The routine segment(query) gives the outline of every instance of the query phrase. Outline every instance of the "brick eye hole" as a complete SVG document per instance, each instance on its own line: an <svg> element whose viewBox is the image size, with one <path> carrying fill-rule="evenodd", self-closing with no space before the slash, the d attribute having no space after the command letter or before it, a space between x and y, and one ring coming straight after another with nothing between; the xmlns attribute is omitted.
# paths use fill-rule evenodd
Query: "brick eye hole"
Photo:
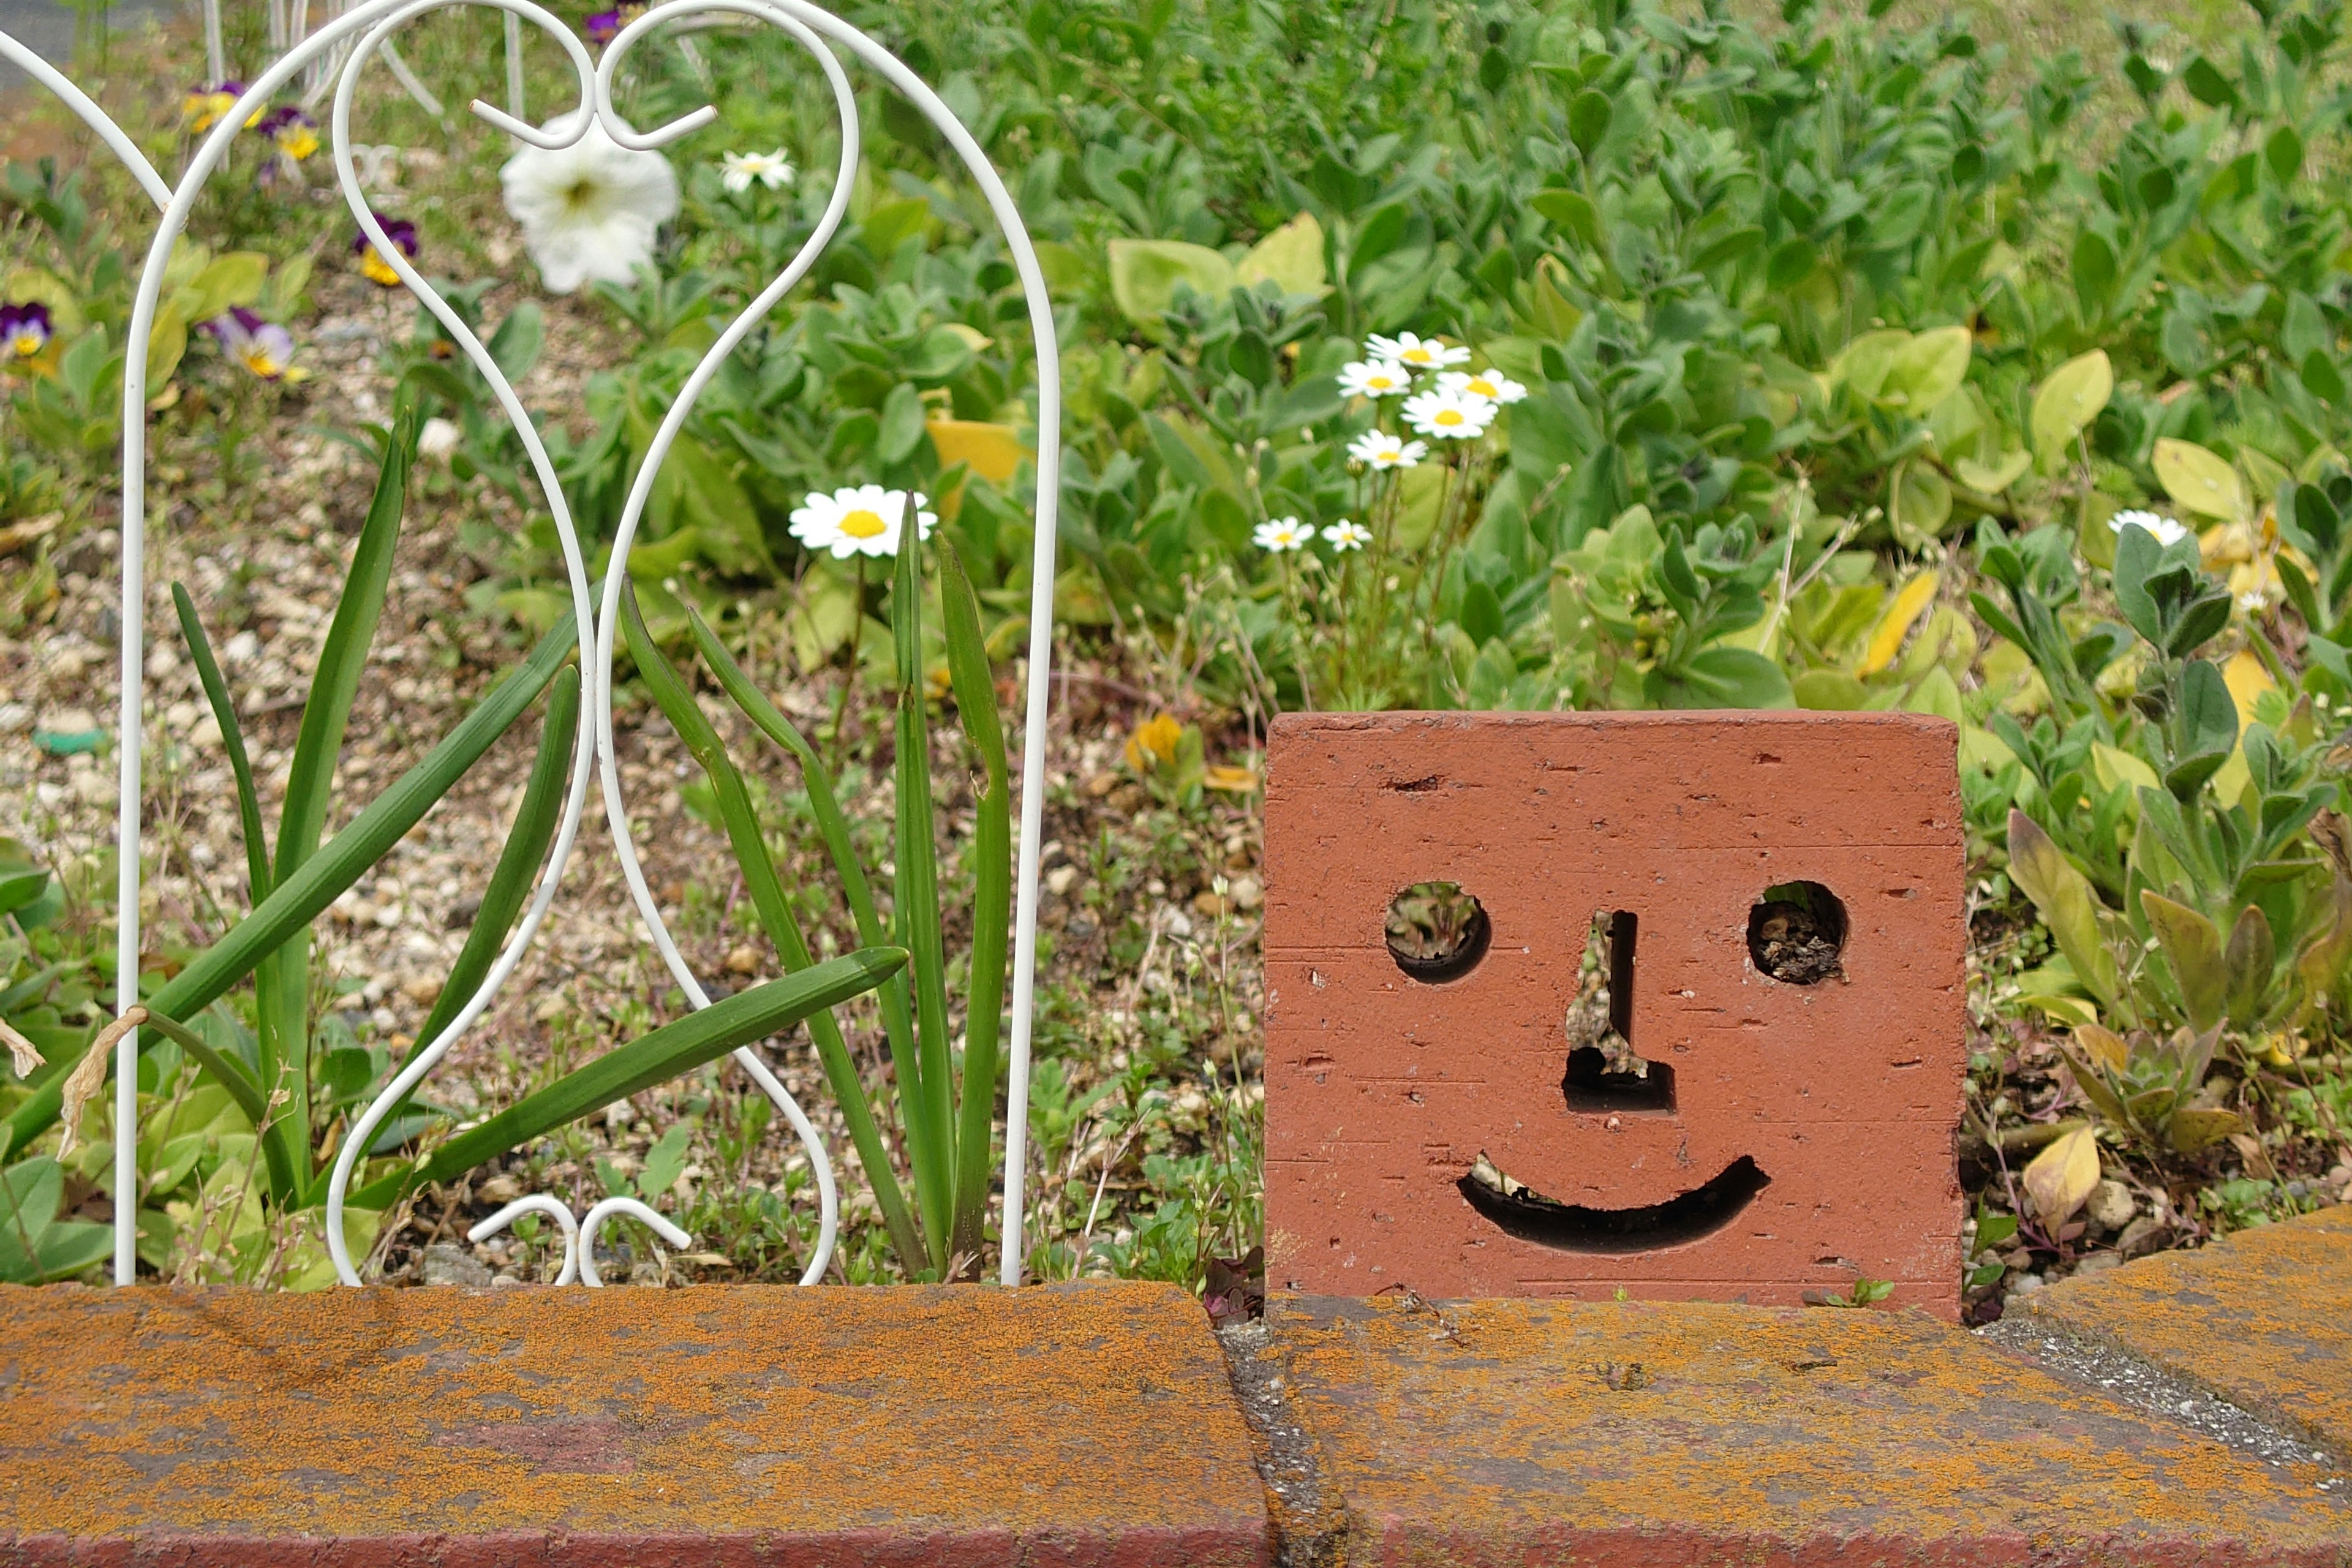
<svg viewBox="0 0 2352 1568"><path fill-rule="evenodd" d="M1768 887L1749 912L1748 930L1748 954L1759 973L1790 984L1810 985L1834 975L1843 978L1842 954L1848 930L1846 909L1830 889L1818 882L1798 881Z"/></svg>
<svg viewBox="0 0 2352 1568"><path fill-rule="evenodd" d="M1460 978L1475 968L1486 953L1491 936L1491 925L1481 902L1453 881L1423 881L1402 889L1391 900L1385 916L1385 944L1400 969L1410 977L1426 984L1439 984Z"/></svg>

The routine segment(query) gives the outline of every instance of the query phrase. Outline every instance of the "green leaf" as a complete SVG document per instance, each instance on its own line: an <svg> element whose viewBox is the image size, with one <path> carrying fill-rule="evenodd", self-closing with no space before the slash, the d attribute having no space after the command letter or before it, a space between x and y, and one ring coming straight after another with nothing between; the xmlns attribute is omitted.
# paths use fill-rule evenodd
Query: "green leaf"
<svg viewBox="0 0 2352 1568"><path fill-rule="evenodd" d="M2153 464L2157 476L2173 500L2185 510L2223 521L2237 521L2249 515L2248 495L2233 466L2202 446L2171 437L2159 437L2154 445Z"/></svg>
<svg viewBox="0 0 2352 1568"><path fill-rule="evenodd" d="M894 931L899 945L908 949L920 1073L907 1116L910 1157L919 1149L926 1162L917 1169L918 1193L935 1267L943 1270L949 1260L956 1150L943 943L939 906L925 674L922 657L920 549L910 538L898 552L891 598L897 714Z"/></svg>
<svg viewBox="0 0 2352 1568"><path fill-rule="evenodd" d="M2198 101L2212 108L2221 108L2237 102L2237 89L2223 73L2202 55L2193 58L2180 74L2182 84Z"/></svg>
<svg viewBox="0 0 2352 1568"><path fill-rule="evenodd" d="M2140 894L2141 906L2169 964L2191 1024L2200 1030L2210 1028L2222 1018L2230 975L2223 961L2221 939L2212 923L2200 913L2145 888Z"/></svg>
<svg viewBox="0 0 2352 1568"><path fill-rule="evenodd" d="M1585 88L1570 103L1568 118L1569 135L1580 153L1589 159L1608 133L1615 108L1608 94L1595 88Z"/></svg>
<svg viewBox="0 0 2352 1568"><path fill-rule="evenodd" d="M491 358L510 383L520 383L535 367L542 353L545 337L544 313L535 301L523 300L507 314L486 345Z"/></svg>
<svg viewBox="0 0 2352 1568"><path fill-rule="evenodd" d="M2292 181L2302 170L2305 153L2304 141L2292 124L2282 124L2268 137L2263 149L2264 159L2274 177L2283 184Z"/></svg>
<svg viewBox="0 0 2352 1568"><path fill-rule="evenodd" d="M2094 350L2061 365L2043 382L2032 403L2031 424L2035 450L2046 469L2059 467L2076 437L2105 408L2113 392L2112 366L2104 350Z"/></svg>
<svg viewBox="0 0 2352 1568"><path fill-rule="evenodd" d="M2115 251L2107 240L2094 229L2084 228L2078 234L2072 253L2072 276L2084 320L2093 322L2102 320L2113 299L2117 279L2118 265Z"/></svg>
<svg viewBox="0 0 2352 1568"><path fill-rule="evenodd" d="M999 1047L1013 882L1009 768L995 689L984 647L978 601L957 554L943 535L940 542L943 625L951 685L964 732L981 762L983 784L975 805L975 828L968 857L975 885L966 1018L966 1046L958 1133L952 1253L976 1256L981 1248L992 1159L992 1124L999 1075Z"/></svg>
<svg viewBox="0 0 2352 1568"><path fill-rule="evenodd" d="M399 1066L403 1068L440 1037L482 984L526 902L559 824L572 765L581 698L581 682L576 667L565 666L551 684L539 743L519 808L461 950L446 974L439 994ZM398 1121L403 1106L397 1103L382 1121L386 1125Z"/></svg>
<svg viewBox="0 0 2352 1568"><path fill-rule="evenodd" d="M1601 225L1598 212L1591 201L1580 192L1566 189L1549 189L1538 193L1530 201L1534 210L1555 225L1565 234L1589 247L1597 248L1601 243Z"/></svg>
<svg viewBox="0 0 2352 1568"><path fill-rule="evenodd" d="M2182 670L2178 751L2184 757L2215 752L2226 752L2235 744L2238 734L2238 715L2221 668L2207 660L2192 660Z"/></svg>
<svg viewBox="0 0 2352 1568"><path fill-rule="evenodd" d="M1862 710L1869 700L1869 690L1859 679L1843 670L1824 668L1806 671L1791 682L1793 700L1799 708L1815 710L1850 711Z"/></svg>
<svg viewBox="0 0 2352 1568"><path fill-rule="evenodd" d="M1916 334L1895 352L1875 399L1884 405L1923 416L1958 390L1966 379L1972 354L1973 338L1967 326L1954 325Z"/></svg>
<svg viewBox="0 0 2352 1568"><path fill-rule="evenodd" d="M1776 289L1787 289L1792 288L1812 273L1818 264L1819 257L1818 248L1811 238L1796 237L1784 241L1774 248L1767 261L1766 274L1768 285Z"/></svg>
<svg viewBox="0 0 2352 1568"><path fill-rule="evenodd" d="M1236 281L1234 267L1221 253L1206 247L1179 241L1115 238L1108 243L1112 298L1127 319L1150 334L1159 331L1181 283L1207 299L1222 298Z"/></svg>
<svg viewBox="0 0 2352 1568"><path fill-rule="evenodd" d="M1685 709L1716 707L1758 709L1791 707L1795 701L1787 678L1774 660L1751 650L1727 646L1703 649L1669 678L1664 706Z"/></svg>
<svg viewBox="0 0 2352 1568"><path fill-rule="evenodd" d="M2102 939L2097 920L2098 900L2089 881L2058 849L2041 827L2021 811L2012 808L2009 819L2008 840L2012 881L2030 898L2084 988L2106 1009L2114 1010L2118 976L2115 958Z"/></svg>
<svg viewBox="0 0 2352 1568"><path fill-rule="evenodd" d="M814 961L768 849L752 801L719 734L645 626L633 590L624 590L623 629L632 657L651 694L711 784L725 829L756 914L789 973L809 973ZM830 1011L819 1011L807 1019L811 1038L842 1110L902 1264L912 1273L922 1272L930 1256L908 1210L866 1095L862 1076Z"/></svg>
<svg viewBox="0 0 2352 1568"><path fill-rule="evenodd" d="M2260 907L2250 903L2239 912L2222 953L2228 978L2225 1009L2231 1020L2243 1027L2252 1027L2263 1021L2264 1005L2276 963L2276 949L2269 921Z"/></svg>
<svg viewBox="0 0 2352 1568"><path fill-rule="evenodd" d="M1268 234L1246 253L1234 272L1236 284L1254 289L1260 281L1274 281L1285 295L1319 295L1328 290L1325 234L1313 214L1303 211Z"/></svg>
<svg viewBox="0 0 2352 1568"><path fill-rule="evenodd" d="M901 970L909 956L900 948L866 948L781 979L749 988L621 1046L473 1128L458 1133L394 1184L404 1189L447 1180L631 1095L670 1079L873 989ZM377 1188L353 1197L354 1205L373 1206Z"/></svg>
<svg viewBox="0 0 2352 1568"><path fill-rule="evenodd" d="M171 588L183 637L223 741L232 773L248 872L250 900L256 903L267 897L273 884L268 847L250 763L232 699L190 595L182 584L174 581Z"/></svg>

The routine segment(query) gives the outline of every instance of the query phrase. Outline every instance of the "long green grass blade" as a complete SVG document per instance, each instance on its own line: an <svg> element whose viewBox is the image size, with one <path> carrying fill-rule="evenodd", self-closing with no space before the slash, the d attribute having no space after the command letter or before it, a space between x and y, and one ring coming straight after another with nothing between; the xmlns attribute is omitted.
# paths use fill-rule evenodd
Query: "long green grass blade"
<svg viewBox="0 0 2352 1568"><path fill-rule="evenodd" d="M294 931L305 927L408 831L515 721L571 658L576 642L569 613L540 642L528 660L501 681L426 757L387 789L241 921L145 1001L150 1011L184 1022L246 977ZM7 1147L19 1149L56 1121L63 1078L58 1075L43 1085L10 1116Z"/></svg>
<svg viewBox="0 0 2352 1568"><path fill-rule="evenodd" d="M897 694L896 818L894 922L900 945L909 950L921 1078L907 1116L910 1152L920 1143L930 1165L940 1217L928 1221L939 1267L947 1268L956 1163L950 1048L948 1034L944 954L938 900L929 735L921 650L920 550L911 527L902 531L891 592ZM918 1167L919 1191L924 1172Z"/></svg>
<svg viewBox="0 0 2352 1568"><path fill-rule="evenodd" d="M220 1054L201 1035L174 1020L152 1012L142 1026L151 1027L175 1043L226 1089L257 1128L262 1125L268 1108L260 1089L240 1062Z"/></svg>
<svg viewBox="0 0 2352 1568"><path fill-rule="evenodd" d="M442 991L399 1066L403 1068L440 1036L481 985L520 913L558 826L572 762L581 697L581 681L576 667L565 666L550 686L539 744L519 812L487 887L466 941L446 977ZM395 1122L407 1103L404 1099L386 1112L383 1124Z"/></svg>
<svg viewBox="0 0 2352 1568"><path fill-rule="evenodd" d="M632 658L656 700L710 781L730 843L761 922L790 973L807 972L814 963L760 830L752 801L719 736L645 627L633 593L625 590L624 627ZM875 1192L894 1247L909 1273L921 1277L928 1272L929 1249L900 1190L865 1092L861 1076L831 1013L820 1012L807 1019L809 1031Z"/></svg>
<svg viewBox="0 0 2352 1568"><path fill-rule="evenodd" d="M382 611L402 521L409 475L423 415L415 386L404 382L396 396L394 416L371 504L309 690L289 770L276 848L276 877L282 883L314 852L323 835L342 740ZM299 1172L298 1198L305 1195L311 1178L310 1142L309 931L306 924L270 959L260 1034L262 1082L288 1098L263 1131L278 1146L278 1158Z"/></svg>
<svg viewBox="0 0 2352 1568"><path fill-rule="evenodd" d="M719 684L753 724L799 763L819 832L841 880L843 892L864 945L879 945L888 938L876 908L870 882L855 848L848 824L824 764L813 746L751 680L715 634L688 605L688 612L695 640ZM906 1103L912 1105L911 1087L921 1081L909 994L903 973L877 992L887 1038L899 1084L909 1087ZM927 1271L918 1258L904 1259L910 1273Z"/></svg>
<svg viewBox="0 0 2352 1568"><path fill-rule="evenodd" d="M964 733L982 763L984 785L976 804L975 831L968 854L975 883L963 1068L960 1090L953 1251L961 1255L980 1252L993 1154L992 1124L1000 1064L1000 1035L1012 888L1012 844L1008 768L1004 739L975 595L952 545L942 536L939 542L944 636L951 685Z"/></svg>
<svg viewBox="0 0 2352 1568"><path fill-rule="evenodd" d="M274 884L269 848L249 759L231 696L192 599L182 584L173 584L173 595L179 625L223 742L231 766L248 871L250 905L259 905ZM283 1058L274 1044L287 1010L281 1005L275 959L266 959L257 969L257 1016L263 1022L262 1038L269 1042L260 1059L272 1065ZM279 1136L262 1139L268 1184L272 1194L282 1200L299 1194L302 1180L301 1166L287 1138ZM207 1056L207 1048L190 1053L235 1095L240 1082L223 1077ZM268 1127L267 1100L256 1089L256 1103L246 1108L257 1131Z"/></svg>
<svg viewBox="0 0 2352 1568"><path fill-rule="evenodd" d="M871 989L902 968L908 955L896 948L867 948L737 994L624 1045L444 1144L397 1184L410 1185L443 1181L646 1088L669 1080L751 1042L772 1036Z"/></svg>
<svg viewBox="0 0 2352 1568"><path fill-rule="evenodd" d="M268 896L273 883L268 847L248 753L231 697L193 601L182 583L173 582L172 591L180 626L215 723L220 731L232 773L247 862L250 902L257 904Z"/></svg>

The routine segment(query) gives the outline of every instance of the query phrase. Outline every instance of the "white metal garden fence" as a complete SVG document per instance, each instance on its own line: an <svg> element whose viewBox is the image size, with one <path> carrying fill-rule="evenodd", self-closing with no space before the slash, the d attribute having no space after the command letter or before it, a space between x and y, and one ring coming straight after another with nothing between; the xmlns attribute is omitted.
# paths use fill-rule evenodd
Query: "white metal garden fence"
<svg viewBox="0 0 2352 1568"><path fill-rule="evenodd" d="M1044 275L1013 200L978 142L923 79L860 29L805 0L666 0L625 26L597 58L562 19L531 0L366 0L329 15L310 32L306 0L272 0L272 41L283 50L209 130L176 184L165 182L121 127L68 78L3 32L0 54L58 96L126 166L162 212L140 276L123 369L117 1017L139 1004L147 437L145 364L168 260L207 181L226 164L236 139L283 89L333 87L331 144L341 192L362 231L485 377L525 447L561 542L583 657L585 700L560 826L530 906L484 981L449 1025L384 1088L342 1138L328 1193L325 1238L342 1282L360 1283L343 1233L342 1210L353 1170L386 1114L425 1078L509 981L558 896L586 806L593 769L623 874L652 945L698 1010L712 1002L663 921L635 851L616 757L612 676L630 549L665 458L697 399L737 345L809 272L844 221L860 155L859 121L851 82L833 46L837 45L918 106L963 161L1003 231L1026 299L1037 377L1034 531L1012 982L1001 1280L1018 1284L1024 1258L1025 1143L1055 548L1060 403L1057 343ZM528 410L482 342L390 238L364 195L350 125L361 73L380 54L411 93L431 99L392 49L394 32L416 16L472 3L506 13L509 109L473 100L472 113L520 142L552 152L573 146L596 125L625 149L655 151L713 121L709 105L649 132L635 132L614 109L613 82L623 59L652 35L699 18L739 18L780 28L810 53L830 83L840 120L841 157L830 199L814 232L764 290L722 331L684 384L650 446L621 516L606 577L594 584L552 462ZM115 1281L135 1278L139 1030L130 1028L114 1048ZM611 1213L631 1213L678 1246L686 1236L635 1199L606 1199L578 1222L558 1199L537 1194L509 1205L477 1227L485 1236L527 1211L552 1217L566 1243L562 1281L597 1284L594 1233ZM735 1058L783 1113L806 1147L818 1187L822 1224L801 1283L815 1282L829 1263L840 1223L837 1189L824 1140L766 1062L748 1045ZM553 37L578 75L580 115L561 132L526 122L520 68L520 26L527 21ZM216 0L205 9L213 83L225 76Z"/></svg>

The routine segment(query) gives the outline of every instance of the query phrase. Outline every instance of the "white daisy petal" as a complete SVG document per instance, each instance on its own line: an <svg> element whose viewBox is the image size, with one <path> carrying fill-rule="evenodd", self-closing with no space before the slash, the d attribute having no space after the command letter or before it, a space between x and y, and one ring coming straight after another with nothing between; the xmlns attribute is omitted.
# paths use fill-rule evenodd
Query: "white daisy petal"
<svg viewBox="0 0 2352 1568"><path fill-rule="evenodd" d="M1427 454L1427 444L1421 441L1406 441L1387 431L1372 429L1359 437L1347 449L1349 458L1376 470L1408 468L1417 465Z"/></svg>
<svg viewBox="0 0 2352 1568"><path fill-rule="evenodd" d="M1372 537L1370 530L1347 519L1343 519L1320 530L1321 536L1339 552L1360 549L1370 542Z"/></svg>
<svg viewBox="0 0 2352 1568"><path fill-rule="evenodd" d="M1468 348L1448 345L1441 340L1422 338L1408 331L1391 338L1376 334L1367 339L1367 353L1373 358L1396 362L1414 371L1437 370L1466 362L1472 356Z"/></svg>
<svg viewBox="0 0 2352 1568"><path fill-rule="evenodd" d="M2143 510L2126 510L2118 512L2110 519L2109 529L2120 537L2126 528L2137 527L2152 535L2159 545L2168 547L2189 536L2189 530L2177 520Z"/></svg>
<svg viewBox="0 0 2352 1568"><path fill-rule="evenodd" d="M651 262L656 231L679 210L678 183L668 163L659 153L624 149L598 124L591 123L578 142L554 153L526 145L506 163L500 175L507 206L523 230L525 245L550 291L571 294L591 281L630 282L638 268ZM589 111L581 109L550 121L542 129L558 135L569 133Z"/></svg>
<svg viewBox="0 0 2352 1568"><path fill-rule="evenodd" d="M1513 404L1525 398L1528 393L1526 386L1504 375L1497 370L1489 368L1475 373L1448 371L1440 374L1437 384L1441 391L1481 397L1501 405Z"/></svg>
<svg viewBox="0 0 2352 1568"><path fill-rule="evenodd" d="M1295 517L1286 517L1261 523L1254 530L1253 540L1259 547L1276 553L1297 551L1303 548L1311 537L1312 531Z"/></svg>
<svg viewBox="0 0 2352 1568"><path fill-rule="evenodd" d="M1402 412L1407 425L1420 435L1441 439L1465 439L1482 435L1496 416L1499 405L1487 399L1437 390L1418 394L1405 401Z"/></svg>
<svg viewBox="0 0 2352 1568"><path fill-rule="evenodd" d="M1404 367L1392 362L1375 361L1370 363L1352 362L1345 365L1338 377L1343 395L1376 397L1401 395L1411 389L1411 374Z"/></svg>

